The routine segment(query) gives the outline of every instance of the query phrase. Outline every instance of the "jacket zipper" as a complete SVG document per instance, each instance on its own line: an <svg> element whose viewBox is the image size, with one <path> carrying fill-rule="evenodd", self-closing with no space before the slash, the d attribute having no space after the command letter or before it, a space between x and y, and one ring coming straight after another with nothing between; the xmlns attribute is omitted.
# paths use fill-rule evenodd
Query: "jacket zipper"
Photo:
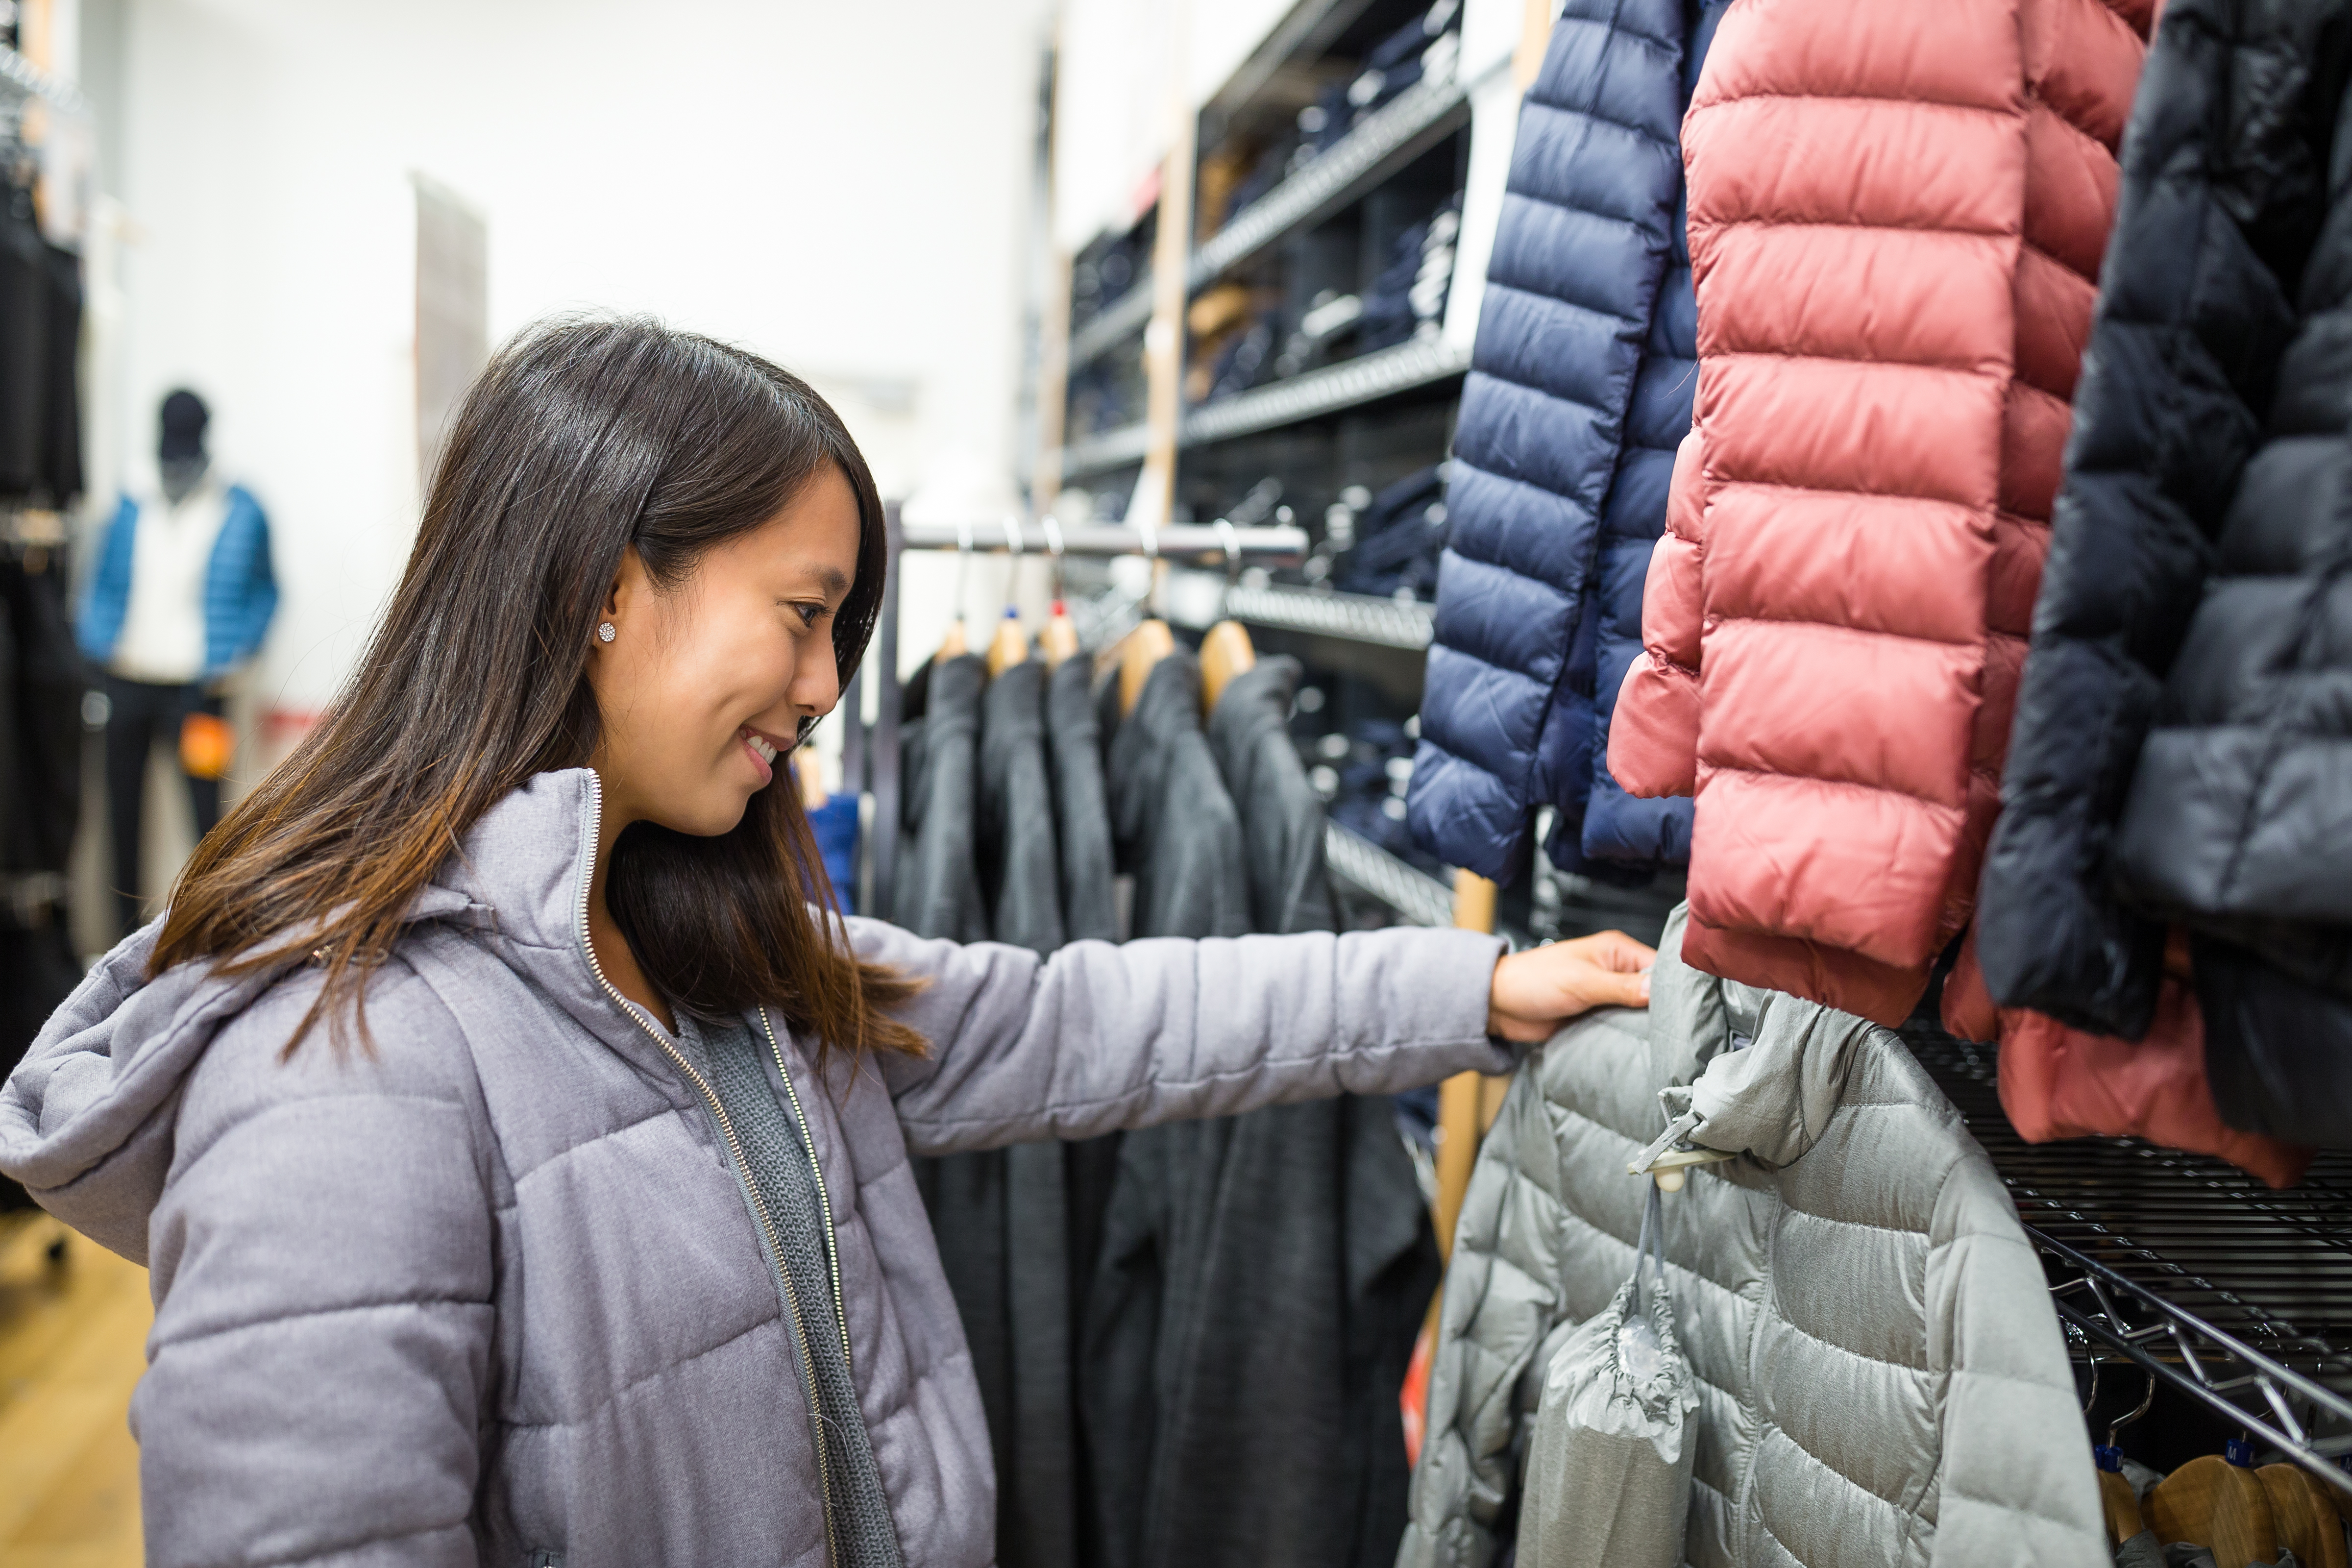
<svg viewBox="0 0 2352 1568"><path fill-rule="evenodd" d="M577 929L582 949L598 983L615 1005L646 1034L700 1092L723 1136L739 1178L750 1196L790 1309L794 1337L806 1373L812 1431L819 1476L828 1563L839 1563L832 1505L829 1467L812 1349L784 1251L756 1183L750 1179L748 1159L720 1100L705 1079L674 1045L618 992L604 974L588 936L588 905L593 858L580 877ZM601 837L602 793L601 777L589 769L591 805ZM832 1251L833 1241L829 1205L824 1204L828 1253ZM839 1284L836 1262L833 1281L838 1304Z"/></svg>
<svg viewBox="0 0 2352 1568"><path fill-rule="evenodd" d="M801 1142L809 1163L820 1202L834 1298L845 1361L854 1375L854 1363L850 1363L850 1342L836 1244L835 1227L824 1173L815 1155L811 1127L764 1004L759 1009L760 1018L801 1129Z"/></svg>

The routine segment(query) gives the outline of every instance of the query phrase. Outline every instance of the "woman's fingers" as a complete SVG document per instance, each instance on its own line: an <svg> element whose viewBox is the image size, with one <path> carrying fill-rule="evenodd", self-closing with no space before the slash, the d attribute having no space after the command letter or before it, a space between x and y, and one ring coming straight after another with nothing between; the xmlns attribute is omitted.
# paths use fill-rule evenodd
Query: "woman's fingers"
<svg viewBox="0 0 2352 1568"><path fill-rule="evenodd" d="M1621 931L1611 930L1556 945L1578 949L1601 968L1626 973L1648 970L1654 963L1656 956L1654 950Z"/></svg>
<svg viewBox="0 0 2352 1568"><path fill-rule="evenodd" d="M1507 955L1497 962L1490 986L1489 1032L1513 1041L1534 1042L1546 1038L1559 1023L1597 1006L1643 1007L1649 1003L1649 966L1655 961L1654 951L1622 933L1611 931Z"/></svg>

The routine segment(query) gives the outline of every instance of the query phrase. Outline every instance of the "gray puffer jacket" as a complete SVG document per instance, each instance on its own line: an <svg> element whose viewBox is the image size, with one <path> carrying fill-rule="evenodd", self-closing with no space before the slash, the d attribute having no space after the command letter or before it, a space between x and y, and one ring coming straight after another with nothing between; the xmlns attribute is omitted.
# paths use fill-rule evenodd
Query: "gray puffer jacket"
<svg viewBox="0 0 2352 1568"><path fill-rule="evenodd" d="M1742 1157L1691 1170L1683 1191L1664 1197L1664 1254L1676 1327L1700 1386L1685 1557L1698 1568L1909 1564L2104 1566L2108 1561L2088 1439L2042 1273L2001 1183L1955 1110L1892 1032L1819 1005L1716 979L1680 963L1681 910L1664 932L1648 1014L1609 1011L1570 1024L1521 1069L1476 1163L1447 1279L1423 1449L1398 1568L1483 1568L1496 1553L1528 1426L1554 1350L1629 1279L1648 1182L1626 1167L1666 1131Z"/></svg>
<svg viewBox="0 0 2352 1568"><path fill-rule="evenodd" d="M409 930L366 997L374 1053L337 1052L322 1036L279 1058L320 981L314 968L231 984L184 965L144 984L147 932L111 952L58 1014L0 1096L0 1165L68 1224L152 1269L152 1365L134 1399L151 1563L823 1564L825 1538L806 1395L776 1287L713 1116L649 1019L614 999L590 965L582 915L601 808L593 773L543 774L488 814L413 908ZM986 1431L967 1351L907 1158L1339 1094L1391 1091L1504 1059L1484 1033L1495 942L1430 931L1072 945L1047 962L1015 947L922 942L878 922L851 922L858 952L929 982L905 1016L934 1043L929 1058L836 1063L820 1089L805 1042L781 1036L829 1192L856 1389L907 1563L918 1568L982 1565L992 1557L993 1486Z"/></svg>

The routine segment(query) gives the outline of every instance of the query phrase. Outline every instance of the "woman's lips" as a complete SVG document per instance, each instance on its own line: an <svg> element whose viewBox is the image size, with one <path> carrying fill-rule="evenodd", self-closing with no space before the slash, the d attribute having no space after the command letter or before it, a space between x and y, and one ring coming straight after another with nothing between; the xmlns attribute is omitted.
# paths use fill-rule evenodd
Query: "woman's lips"
<svg viewBox="0 0 2352 1568"><path fill-rule="evenodd" d="M739 731L739 742L759 769L763 785L772 779L773 763L778 753L777 748L761 734L747 728Z"/></svg>

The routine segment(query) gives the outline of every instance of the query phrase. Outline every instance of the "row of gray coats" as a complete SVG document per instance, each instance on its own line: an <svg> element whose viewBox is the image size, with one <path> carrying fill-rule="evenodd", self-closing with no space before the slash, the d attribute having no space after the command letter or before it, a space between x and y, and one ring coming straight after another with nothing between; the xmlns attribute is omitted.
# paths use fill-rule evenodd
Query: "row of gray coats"
<svg viewBox="0 0 2352 1568"><path fill-rule="evenodd" d="M2001 1181L1948 1100L1893 1032L1816 1004L1717 979L1680 962L1681 910L1663 936L1648 1012L1603 1011L1567 1026L1521 1068L1475 1165L1447 1274L1423 1445L1399 1568L1479 1568L1582 1535L1649 1542L1654 1561L1717 1568L1880 1564L2081 1565L2109 1563L2088 1436L2043 1274ZM1633 1521L1522 1519L1521 1500L1576 1495L1572 1478L1529 1476L1529 1437L1554 1353L1631 1276L1649 1179L1628 1172L1666 1135L1738 1157L1695 1168L1662 1205L1667 1297L1699 1397L1685 1430L1692 1458L1686 1518Z"/></svg>
<svg viewBox="0 0 2352 1568"><path fill-rule="evenodd" d="M1387 1100L1342 1098L1095 1139L918 1161L918 1174L979 1374L999 1477L998 1555L1008 1568L1152 1568L1277 1562L1319 1568L1387 1568L1402 1535L1407 1479L1397 1394L1438 1269L1426 1208ZM1204 717L1197 661L1181 649L1154 667L1132 711L1120 715L1113 689L1094 689L1086 661L1014 664L992 679L973 655L932 661L907 687L902 843L887 917L919 935L1015 942L1042 952L1085 937L1220 936L1331 929L1335 911L1323 859L1324 815L1287 731L1297 664L1271 658L1235 678ZM1114 871L1132 879L1125 921L1113 905Z"/></svg>

